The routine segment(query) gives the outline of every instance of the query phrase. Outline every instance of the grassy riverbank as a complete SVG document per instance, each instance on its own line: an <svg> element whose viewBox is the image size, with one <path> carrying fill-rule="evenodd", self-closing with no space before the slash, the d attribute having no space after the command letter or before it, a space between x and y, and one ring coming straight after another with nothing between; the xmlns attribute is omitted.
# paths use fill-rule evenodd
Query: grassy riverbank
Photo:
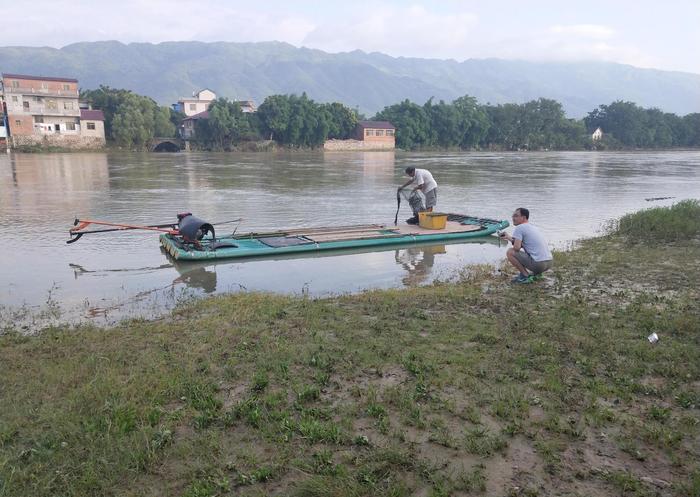
<svg viewBox="0 0 700 497"><path fill-rule="evenodd" d="M204 300L155 322L134 322L112 329L55 329L38 337L0 336L0 496L179 495L189 497L236 495L356 496L453 495L538 496L552 495L647 496L700 496L700 206L688 201L672 209L656 209L624 217L614 234L581 243L577 249L556 255L556 269L542 282L525 286L510 286L507 275L496 276L477 268L458 283L316 300L255 294L241 294ZM661 339L653 346L646 337L654 331Z"/></svg>

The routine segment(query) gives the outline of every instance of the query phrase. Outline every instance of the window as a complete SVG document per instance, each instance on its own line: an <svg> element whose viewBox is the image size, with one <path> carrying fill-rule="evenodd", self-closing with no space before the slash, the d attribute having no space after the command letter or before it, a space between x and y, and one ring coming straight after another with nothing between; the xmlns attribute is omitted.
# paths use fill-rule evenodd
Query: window
<svg viewBox="0 0 700 497"><path fill-rule="evenodd" d="M69 101L65 101L64 104L64 109L67 110L72 110L73 108L73 102Z"/></svg>
<svg viewBox="0 0 700 497"><path fill-rule="evenodd" d="M365 136L373 136L374 134L374 130L372 129L366 129L365 132Z"/></svg>
<svg viewBox="0 0 700 497"><path fill-rule="evenodd" d="M375 132L376 136L384 136L384 130L376 130Z"/></svg>
<svg viewBox="0 0 700 497"><path fill-rule="evenodd" d="M394 136L394 130L392 129L387 129L386 132L386 136Z"/></svg>
<svg viewBox="0 0 700 497"><path fill-rule="evenodd" d="M189 104L189 109L192 110L196 110L196 104Z"/></svg>
<svg viewBox="0 0 700 497"><path fill-rule="evenodd" d="M28 101L23 101L23 109L26 111L30 110L29 109L29 105L30 105Z"/></svg>
<svg viewBox="0 0 700 497"><path fill-rule="evenodd" d="M87 129L90 130L95 130L95 123L93 122L87 122L86 125Z"/></svg>
<svg viewBox="0 0 700 497"><path fill-rule="evenodd" d="M12 102L17 103L18 101L18 97L16 96L12 96Z"/></svg>
<svg viewBox="0 0 700 497"><path fill-rule="evenodd" d="M15 125L17 126L21 126L21 120L15 120Z"/></svg>
<svg viewBox="0 0 700 497"><path fill-rule="evenodd" d="M13 80L12 83L12 87L14 88L18 88L19 86L19 81L15 80Z"/></svg>
<svg viewBox="0 0 700 497"><path fill-rule="evenodd" d="M73 131L77 130L76 129L76 124L74 123L66 123L66 130Z"/></svg>
<svg viewBox="0 0 700 497"><path fill-rule="evenodd" d="M46 82L42 82L41 84L41 88L44 89L48 89L48 84Z"/></svg>
<svg viewBox="0 0 700 497"><path fill-rule="evenodd" d="M34 116L34 122L37 123L43 123L44 121L42 116Z"/></svg>
<svg viewBox="0 0 700 497"><path fill-rule="evenodd" d="M57 109L57 104L55 100L48 100L46 106L49 109L53 109L53 110Z"/></svg>
<svg viewBox="0 0 700 497"><path fill-rule="evenodd" d="M68 84L64 84L63 86L63 90L70 90L70 85Z"/></svg>

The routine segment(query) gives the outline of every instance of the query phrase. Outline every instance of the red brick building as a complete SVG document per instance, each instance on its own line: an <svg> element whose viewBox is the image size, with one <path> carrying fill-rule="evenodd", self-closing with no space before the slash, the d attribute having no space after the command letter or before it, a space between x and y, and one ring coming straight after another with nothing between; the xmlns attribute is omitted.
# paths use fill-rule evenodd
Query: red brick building
<svg viewBox="0 0 700 497"><path fill-rule="evenodd" d="M103 126L104 118L101 113L92 115L90 119L90 129L83 130L81 126L81 111L79 103L78 79L70 78L37 76L2 73L2 95L6 108L9 129L7 130L13 146L41 144L52 146L76 148L98 148L105 145Z"/></svg>

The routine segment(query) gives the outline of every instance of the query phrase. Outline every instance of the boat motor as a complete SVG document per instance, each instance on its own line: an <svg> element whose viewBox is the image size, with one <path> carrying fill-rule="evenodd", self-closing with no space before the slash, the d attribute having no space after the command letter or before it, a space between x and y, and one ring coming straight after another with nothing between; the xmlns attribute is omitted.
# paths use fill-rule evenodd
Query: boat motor
<svg viewBox="0 0 700 497"><path fill-rule="evenodd" d="M178 230L180 234L185 242L198 244L208 233L211 233L212 239L216 240L214 228L212 224L193 216L191 213L181 213L177 215L178 221Z"/></svg>

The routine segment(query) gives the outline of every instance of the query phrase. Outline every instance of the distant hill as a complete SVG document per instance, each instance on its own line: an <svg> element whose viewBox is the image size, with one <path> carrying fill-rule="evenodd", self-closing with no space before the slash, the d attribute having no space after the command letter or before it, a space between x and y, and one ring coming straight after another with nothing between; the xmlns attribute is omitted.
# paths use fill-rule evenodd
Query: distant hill
<svg viewBox="0 0 700 497"><path fill-rule="evenodd" d="M700 111L700 75L639 68L620 64L601 62L535 62L489 59L463 61L393 57L378 53L353 52L333 54L278 42L234 43L170 42L157 44L108 42L74 43L61 49L29 47L0 47L0 72L77 77L82 88L95 88L101 84L128 89L150 96L162 104L170 104L200 88L208 87L221 96L238 99L254 99L259 105L267 95L304 92L317 101L338 101L371 115L386 106L407 98L421 104L431 97L448 101L466 94L474 96L482 103L522 102L541 97L556 99L562 103L569 116L581 117L599 105L622 99L682 115Z"/></svg>

